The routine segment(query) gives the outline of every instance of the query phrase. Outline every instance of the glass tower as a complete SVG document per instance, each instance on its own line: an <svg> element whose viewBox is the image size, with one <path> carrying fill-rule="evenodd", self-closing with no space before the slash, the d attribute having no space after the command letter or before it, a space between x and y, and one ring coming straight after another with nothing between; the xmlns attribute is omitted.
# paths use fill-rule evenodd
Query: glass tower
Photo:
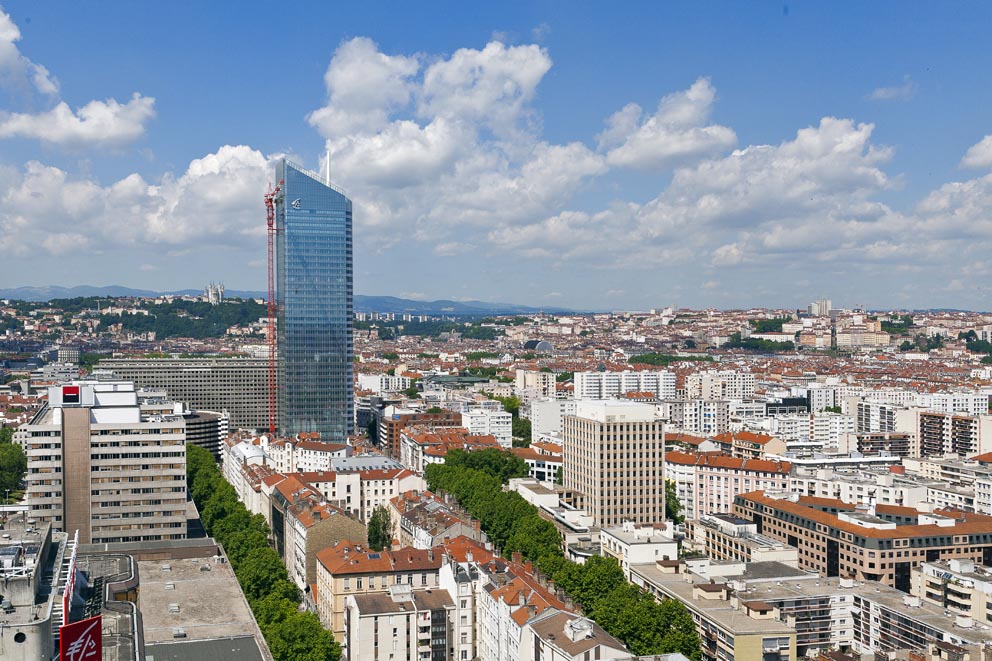
<svg viewBox="0 0 992 661"><path fill-rule="evenodd" d="M319 431L323 441L343 443L353 430L353 297L352 204L349 198L316 173L282 159L276 166L276 179L283 182L284 195L276 207L276 262L279 405L279 431L284 434Z"/></svg>

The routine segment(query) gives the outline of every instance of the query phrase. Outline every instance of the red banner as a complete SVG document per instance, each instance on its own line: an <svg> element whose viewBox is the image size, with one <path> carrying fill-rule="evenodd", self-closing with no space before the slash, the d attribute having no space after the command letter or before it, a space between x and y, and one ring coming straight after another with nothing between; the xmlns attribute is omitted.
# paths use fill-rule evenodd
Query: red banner
<svg viewBox="0 0 992 661"><path fill-rule="evenodd" d="M60 661L102 661L102 618L100 615L60 627Z"/></svg>

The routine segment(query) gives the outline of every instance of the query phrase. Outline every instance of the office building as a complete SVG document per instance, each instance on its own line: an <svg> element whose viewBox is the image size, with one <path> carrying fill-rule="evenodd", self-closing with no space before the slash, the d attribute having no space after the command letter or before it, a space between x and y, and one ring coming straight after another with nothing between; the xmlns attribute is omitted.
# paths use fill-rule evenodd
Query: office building
<svg viewBox="0 0 992 661"><path fill-rule="evenodd" d="M20 513L6 518L0 543L0 580L3 586L3 611L0 629L0 657L14 661L31 661L56 658L58 654L56 635L60 626L64 624L62 592L67 588L69 574L68 570L75 560L75 546L73 537L61 532L53 532L50 523L29 524L24 514Z"/></svg>
<svg viewBox="0 0 992 661"><path fill-rule="evenodd" d="M584 497L584 509L593 516L595 525L602 527L620 526L626 521L647 524L664 522L664 421L656 415L656 406L649 404L618 400L614 401L579 401L574 414L563 418L563 481L566 489L580 492Z"/></svg>
<svg viewBox="0 0 992 661"><path fill-rule="evenodd" d="M354 432L353 371L353 304L352 201L319 175L283 159L276 165L276 179L281 182L284 196L276 208L276 266L278 314L277 327L279 367L279 428L282 433L319 432L323 441L342 443Z"/></svg>
<svg viewBox="0 0 992 661"><path fill-rule="evenodd" d="M908 507L878 505L864 508L835 499L798 496L794 494L769 494L760 491L736 496L734 514L755 524L758 533L799 548L799 567L830 577L851 577L859 580L880 582L906 592L910 590L912 569L922 563L957 558L992 565L992 516L948 510L924 512Z"/></svg>
<svg viewBox="0 0 992 661"><path fill-rule="evenodd" d="M177 414L143 412L138 392L130 382L80 382L48 388L48 403L28 424L21 426L27 454L26 499L32 517L73 535L78 530L81 544L185 539L186 535L186 476L185 419Z"/></svg>
<svg viewBox="0 0 992 661"><path fill-rule="evenodd" d="M134 382L138 387L164 390L172 400L187 403L192 410L226 412L229 417L229 426L233 429L264 429L268 427L267 361L261 358L127 358L101 360L97 366L100 370L108 370L118 379Z"/></svg>
<svg viewBox="0 0 992 661"><path fill-rule="evenodd" d="M196 411L183 414L186 424L186 445L195 445L207 450L219 461L221 457L221 445L228 435L229 431L229 416L225 413L220 413L209 411Z"/></svg>

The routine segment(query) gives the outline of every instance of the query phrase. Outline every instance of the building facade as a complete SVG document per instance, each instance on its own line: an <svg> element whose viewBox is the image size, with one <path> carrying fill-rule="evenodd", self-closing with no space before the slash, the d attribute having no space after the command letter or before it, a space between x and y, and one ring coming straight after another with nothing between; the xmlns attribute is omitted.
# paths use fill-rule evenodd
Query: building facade
<svg viewBox="0 0 992 661"><path fill-rule="evenodd" d="M276 166L276 178L283 186L283 198L276 204L279 385L279 428L284 434L318 431L325 442L343 442L354 431L353 370L353 304L352 201L319 175L283 159Z"/></svg>
<svg viewBox="0 0 992 661"><path fill-rule="evenodd" d="M621 526L625 520L640 523L660 523L664 521L664 421L656 415L656 407L650 404L619 401L584 401L578 403L575 415L563 419L563 481L566 489L578 491L585 496L585 509L592 514L595 524L601 527Z"/></svg>
<svg viewBox="0 0 992 661"><path fill-rule="evenodd" d="M257 429L268 428L267 360L250 358L130 358L101 360L96 367L110 371L119 379L134 382L138 387L164 390L172 400L185 402L194 410L224 412L228 413L230 428Z"/></svg>
<svg viewBox="0 0 992 661"><path fill-rule="evenodd" d="M33 518L73 535L78 529L81 544L185 539L186 535L186 471L185 422L182 415L144 413L134 384L126 382L80 382L48 388L48 405L22 428L27 458L26 500Z"/></svg>

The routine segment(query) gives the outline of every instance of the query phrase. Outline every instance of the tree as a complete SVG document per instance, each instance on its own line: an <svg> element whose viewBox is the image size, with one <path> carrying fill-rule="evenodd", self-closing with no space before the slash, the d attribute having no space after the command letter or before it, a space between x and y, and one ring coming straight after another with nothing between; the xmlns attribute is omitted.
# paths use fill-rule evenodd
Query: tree
<svg viewBox="0 0 992 661"><path fill-rule="evenodd" d="M563 485L563 468L559 467L556 472L554 483L559 485Z"/></svg>
<svg viewBox="0 0 992 661"><path fill-rule="evenodd" d="M393 524L389 510L383 505L377 505L368 521L368 540L369 548L373 551L381 551L391 546L393 535Z"/></svg>
<svg viewBox="0 0 992 661"><path fill-rule="evenodd" d="M283 620L271 625L268 629L266 638L271 652L276 659L291 659L295 661L337 661L341 655L340 646L335 642L333 633L323 628L315 614L308 612L304 613L294 612Z"/></svg>
<svg viewBox="0 0 992 661"><path fill-rule="evenodd" d="M913 350L914 344L908 340L902 342L899 346L899 352L907 352Z"/></svg>
<svg viewBox="0 0 992 661"><path fill-rule="evenodd" d="M531 421L524 418L517 417L512 419L512 425L513 447L529 447L532 439L532 428Z"/></svg>
<svg viewBox="0 0 992 661"><path fill-rule="evenodd" d="M691 339L686 339L684 343L684 347L687 349L696 349L697 347L695 340Z"/></svg>
<svg viewBox="0 0 992 661"><path fill-rule="evenodd" d="M0 444L7 443L11 443L13 438L14 431L14 427L4 427L0 426Z"/></svg>
<svg viewBox="0 0 992 661"><path fill-rule="evenodd" d="M670 479L666 481L665 489L666 495L666 519L670 520L677 524L683 522L685 517L682 513L684 508L683 504L679 500L676 493L676 485L675 481Z"/></svg>
<svg viewBox="0 0 992 661"><path fill-rule="evenodd" d="M10 442L0 444L0 490L19 490L27 465L27 459L19 445Z"/></svg>

